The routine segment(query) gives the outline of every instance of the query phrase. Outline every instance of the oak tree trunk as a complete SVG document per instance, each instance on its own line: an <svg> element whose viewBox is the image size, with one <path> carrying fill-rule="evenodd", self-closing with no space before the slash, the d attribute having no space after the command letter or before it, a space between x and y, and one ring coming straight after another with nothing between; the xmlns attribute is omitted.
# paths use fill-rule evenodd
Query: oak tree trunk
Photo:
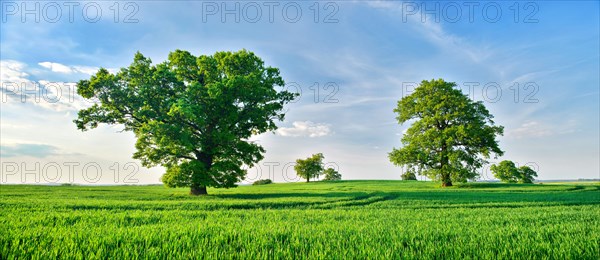
<svg viewBox="0 0 600 260"><path fill-rule="evenodd" d="M209 174L209 172L212 166L213 162L213 158L210 154L204 153L198 153L197 156L197 160L201 161L204 165L205 167L206 173L200 173L203 174ZM207 195L207 188L205 184L197 183L192 183L190 192L191 195ZM192 182L195 180L200 179L198 178L192 178Z"/></svg>
<svg viewBox="0 0 600 260"><path fill-rule="evenodd" d="M190 194L193 195L207 195L207 188L205 186L201 186L193 185L191 187Z"/></svg>
<svg viewBox="0 0 600 260"><path fill-rule="evenodd" d="M447 145L444 143L442 146L441 157L440 170L442 183L442 187L448 187L452 186L452 182L451 180L450 173L446 172L446 168L445 166L449 164L447 154Z"/></svg>
<svg viewBox="0 0 600 260"><path fill-rule="evenodd" d="M448 187L453 186L453 185L450 179L449 178L446 180L442 180L442 187Z"/></svg>

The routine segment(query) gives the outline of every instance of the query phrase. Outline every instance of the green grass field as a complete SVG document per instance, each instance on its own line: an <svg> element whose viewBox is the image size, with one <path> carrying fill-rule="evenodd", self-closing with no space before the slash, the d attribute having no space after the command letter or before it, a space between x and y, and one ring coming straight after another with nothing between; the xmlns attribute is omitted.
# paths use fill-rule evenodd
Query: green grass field
<svg viewBox="0 0 600 260"><path fill-rule="evenodd" d="M99 187L77 186L0 186L0 259L31 258L125 259L138 258L239 258L250 259L283 258L351 259L358 258L391 259L407 258L444 259L516 259L600 259L600 183L530 184L473 183L449 188L439 188L439 183L390 181L344 181L329 183L297 183L245 186L233 189L209 189L210 196L196 197L188 196L188 189L170 189L159 186L115 186Z"/></svg>

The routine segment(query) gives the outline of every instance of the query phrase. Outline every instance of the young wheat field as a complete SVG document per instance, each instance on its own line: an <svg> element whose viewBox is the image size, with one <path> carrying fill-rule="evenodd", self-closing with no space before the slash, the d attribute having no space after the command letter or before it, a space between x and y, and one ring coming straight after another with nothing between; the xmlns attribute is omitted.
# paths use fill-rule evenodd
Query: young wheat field
<svg viewBox="0 0 600 260"><path fill-rule="evenodd" d="M189 196L189 189L170 189L160 186L0 186L0 259L42 258L111 259L160 258L233 258L254 259L277 258L344 259L450 259L600 259L600 183L524 184L472 183L441 189L439 183L429 182L377 181L341 181L335 182L297 183L244 186L233 189L209 189L209 196Z"/></svg>

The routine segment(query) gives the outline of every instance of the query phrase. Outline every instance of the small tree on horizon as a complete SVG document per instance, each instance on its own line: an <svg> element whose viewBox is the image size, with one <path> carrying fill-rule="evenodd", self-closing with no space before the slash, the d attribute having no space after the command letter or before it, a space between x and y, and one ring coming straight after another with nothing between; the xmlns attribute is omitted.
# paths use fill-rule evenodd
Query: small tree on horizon
<svg viewBox="0 0 600 260"><path fill-rule="evenodd" d="M529 167L529 166L524 165L524 166L519 167L518 171L519 173L519 182L522 183L533 183L533 182L535 178L533 177L538 177L537 172Z"/></svg>
<svg viewBox="0 0 600 260"><path fill-rule="evenodd" d="M311 156L305 159L297 159L294 168L297 173L297 175L307 180L305 181L309 183L311 178L318 178L322 173L324 169L323 162L324 157L322 153L318 153Z"/></svg>
<svg viewBox="0 0 600 260"><path fill-rule="evenodd" d="M509 160L504 160L497 164L490 166L490 169L496 178L503 182L512 183L533 183L534 177L537 177L537 172L527 166L516 167L515 163Z"/></svg>
<svg viewBox="0 0 600 260"><path fill-rule="evenodd" d="M323 173L325 177L324 178L323 180L326 181L336 181L341 180L341 174L339 174L339 172L332 168L327 168Z"/></svg>
<svg viewBox="0 0 600 260"><path fill-rule="evenodd" d="M503 182L510 183L515 183L517 182L518 174L519 176L518 170L513 161L505 160L497 164L491 165L490 168L491 171L496 178Z"/></svg>
<svg viewBox="0 0 600 260"><path fill-rule="evenodd" d="M404 180L417 180L417 179L416 175L414 171L410 169L409 169L402 174L401 175L401 179Z"/></svg>
<svg viewBox="0 0 600 260"><path fill-rule="evenodd" d="M270 179L262 179L258 180L252 183L252 185L256 186L257 185L262 185L271 184L274 182Z"/></svg>

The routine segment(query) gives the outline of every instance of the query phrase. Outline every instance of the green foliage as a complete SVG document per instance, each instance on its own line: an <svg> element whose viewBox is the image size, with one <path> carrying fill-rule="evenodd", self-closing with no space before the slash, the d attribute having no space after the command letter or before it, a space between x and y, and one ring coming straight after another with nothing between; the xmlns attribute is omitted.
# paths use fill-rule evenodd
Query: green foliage
<svg viewBox="0 0 600 260"><path fill-rule="evenodd" d="M324 157L322 153L318 153L311 156L305 159L297 159L294 168L298 176L304 178L308 183L311 178L318 178L323 172L324 168L323 161Z"/></svg>
<svg viewBox="0 0 600 260"><path fill-rule="evenodd" d="M328 168L323 171L324 176L325 176L323 180L326 181L337 181L341 180L341 175L339 172L332 168Z"/></svg>
<svg viewBox="0 0 600 260"><path fill-rule="evenodd" d="M504 182L513 183L519 182L520 183L532 183L537 174L534 170L527 166L516 167L515 163L509 160L505 160L495 165L491 165L490 169L495 177Z"/></svg>
<svg viewBox="0 0 600 260"><path fill-rule="evenodd" d="M421 175L425 175L434 180L441 180L443 186L452 186L452 181L465 182L478 176L477 169L481 167L492 154L502 155L503 151L499 148L495 136L503 134L503 126L494 126L493 117L481 102L475 102L471 100L456 87L456 83L439 80L424 81L415 89L413 93L402 98L394 111L398 114L397 119L400 124L415 120L401 139L403 147L396 149L389 153L389 160L397 166L405 166Z"/></svg>
<svg viewBox="0 0 600 260"><path fill-rule="evenodd" d="M439 183L387 181L341 181L335 182L288 183L257 186L241 186L236 189L210 189L211 196L188 197L188 188L169 189L161 186L75 186L69 187L49 186L0 185L0 259L162 259L183 258L208 259L492 259L600 259L600 211L599 184L543 184L467 183L444 189L439 188Z"/></svg>
<svg viewBox="0 0 600 260"><path fill-rule="evenodd" d="M491 171L496 178L504 182L511 183L516 183L519 175L518 170L513 161L505 160L503 161L502 161L496 165L491 165L490 168Z"/></svg>
<svg viewBox="0 0 600 260"><path fill-rule="evenodd" d="M409 169L402 174L401 175L401 179L404 180L417 180L417 178L415 172L411 169Z"/></svg>
<svg viewBox="0 0 600 260"><path fill-rule="evenodd" d="M113 75L105 69L101 69L88 80L81 80L77 86L78 94L85 98L97 101L92 107L79 111L78 118L74 121L80 131L95 128L102 123L124 125L124 130L133 132L137 139L133 157L140 160L145 167L164 165L168 170L163 180L168 187L192 186L192 191L207 187L234 187L246 174L242 166L251 166L262 159L265 151L261 146L247 140L253 135L276 130L275 121L284 119L283 106L294 98L295 94L285 91L276 91L275 87L285 86L277 68L266 67L261 59L252 53L245 50L234 52L218 52L211 56L206 55L194 56L187 51L177 50L169 54L168 61L153 65L150 59L138 52L130 66Z"/></svg>
<svg viewBox="0 0 600 260"><path fill-rule="evenodd" d="M258 180L252 183L254 184L251 185L262 185L271 184L273 183L272 180L268 179L260 179L262 180Z"/></svg>
<svg viewBox="0 0 600 260"><path fill-rule="evenodd" d="M534 170L527 166L522 166L520 167L519 168L519 182L524 183L533 183L534 177L538 177L537 172L534 171Z"/></svg>

